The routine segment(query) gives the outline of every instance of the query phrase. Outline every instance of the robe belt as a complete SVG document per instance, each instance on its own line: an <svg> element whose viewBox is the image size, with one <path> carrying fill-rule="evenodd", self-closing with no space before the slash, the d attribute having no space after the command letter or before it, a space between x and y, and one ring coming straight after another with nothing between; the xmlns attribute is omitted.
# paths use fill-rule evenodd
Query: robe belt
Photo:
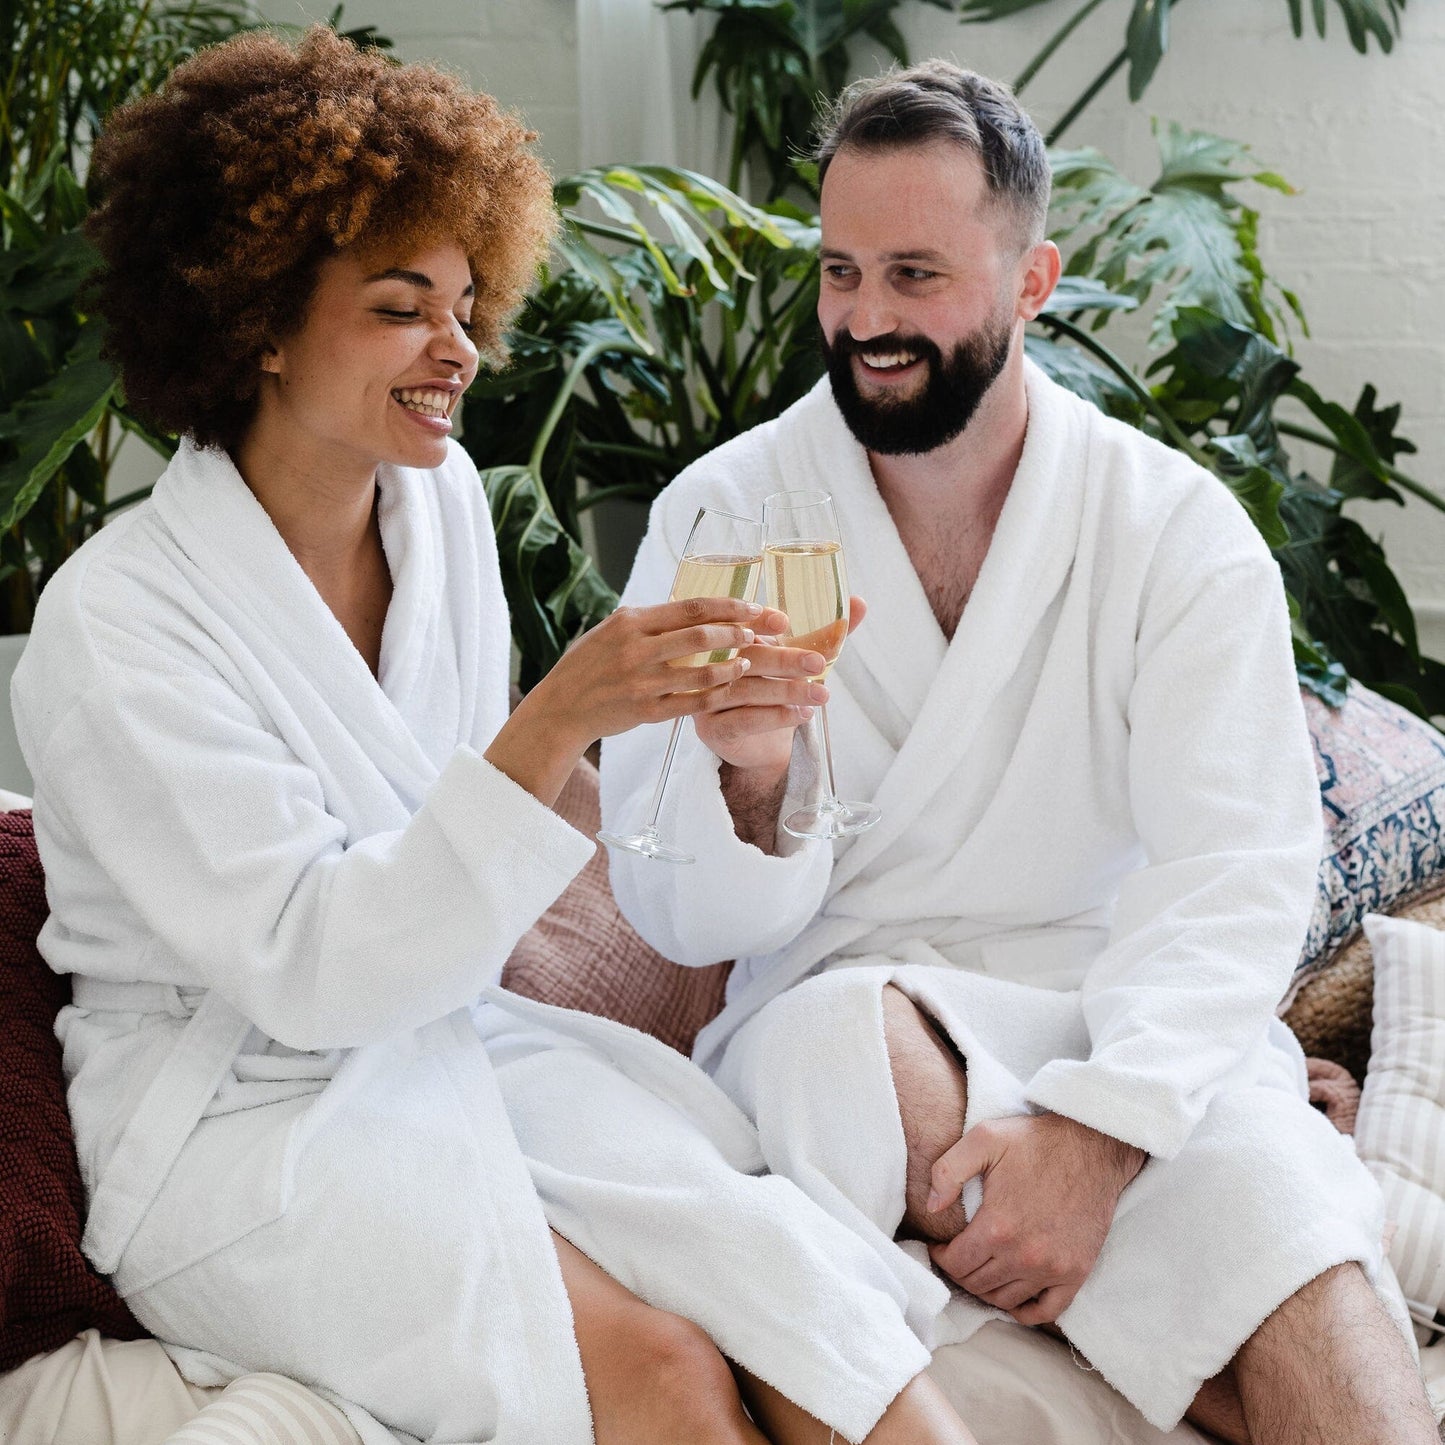
<svg viewBox="0 0 1445 1445"><path fill-rule="evenodd" d="M167 1005L141 1010L190 1016L130 1118L90 1200L82 1247L99 1272L112 1275L175 1161L240 1052L253 1025L214 990L180 989L167 985L121 985L76 978L77 1006L136 1011L153 993L137 994L137 988L153 991L155 999L171 996Z"/></svg>
<svg viewBox="0 0 1445 1445"><path fill-rule="evenodd" d="M117 982L97 979L77 974L72 976L72 1001L75 1006L88 1012L109 1012L162 1014L175 1018L189 1018L196 1013L208 990L201 987L188 987L150 982Z"/></svg>

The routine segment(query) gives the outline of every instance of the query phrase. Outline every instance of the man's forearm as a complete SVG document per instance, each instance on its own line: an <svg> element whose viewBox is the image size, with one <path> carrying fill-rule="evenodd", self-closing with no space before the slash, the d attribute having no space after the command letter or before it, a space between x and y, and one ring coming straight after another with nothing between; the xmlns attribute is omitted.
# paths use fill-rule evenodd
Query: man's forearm
<svg viewBox="0 0 1445 1445"><path fill-rule="evenodd" d="M786 768L779 774L753 769L743 769L721 762L719 777L722 794L730 812L737 837L770 855L776 854L778 820L788 780Z"/></svg>

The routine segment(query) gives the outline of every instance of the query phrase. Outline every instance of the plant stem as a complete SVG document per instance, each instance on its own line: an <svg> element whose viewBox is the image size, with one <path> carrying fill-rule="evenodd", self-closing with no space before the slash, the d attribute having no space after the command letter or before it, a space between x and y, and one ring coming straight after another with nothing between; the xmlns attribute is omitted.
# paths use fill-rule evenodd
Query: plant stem
<svg viewBox="0 0 1445 1445"><path fill-rule="evenodd" d="M572 395L587 370L600 355L607 352L616 352L644 357L649 354L635 344L618 341L598 339L591 342L582 348L574 359L541 427L527 463L529 469L540 479L542 475L541 466L546 449Z"/></svg>
<svg viewBox="0 0 1445 1445"><path fill-rule="evenodd" d="M1215 471L1212 459L1178 425L1149 390L1123 361L1081 328L1057 315L1039 317L1040 324L1061 332L1105 364L1129 389L1160 425L1179 449L1208 470Z"/></svg>
<svg viewBox="0 0 1445 1445"><path fill-rule="evenodd" d="M1045 145L1051 147L1056 144L1065 132L1128 60L1128 49L1123 48L1085 90L1045 137Z"/></svg>
<svg viewBox="0 0 1445 1445"><path fill-rule="evenodd" d="M1020 94L1037 73L1082 22L1105 1L1103 0L1087 0L1082 8L1070 19L1061 28L1029 62L1013 83L1013 91Z"/></svg>
<svg viewBox="0 0 1445 1445"><path fill-rule="evenodd" d="M71 533L80 531L106 515L145 500L151 494L153 487L147 486L111 500L87 512L71 523L68 529Z"/></svg>
<svg viewBox="0 0 1445 1445"><path fill-rule="evenodd" d="M1387 477L1399 487L1445 513L1445 498L1382 460L1381 468ZM1332 437L1292 423L1276 421L1275 426L1280 433L1317 445L1339 455L1349 457L1349 453Z"/></svg>

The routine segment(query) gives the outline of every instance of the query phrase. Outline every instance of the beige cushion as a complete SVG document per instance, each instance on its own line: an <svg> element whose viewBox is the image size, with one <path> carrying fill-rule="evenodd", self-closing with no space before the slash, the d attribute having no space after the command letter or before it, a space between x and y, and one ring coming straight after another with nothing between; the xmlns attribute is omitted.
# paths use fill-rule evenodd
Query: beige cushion
<svg viewBox="0 0 1445 1445"><path fill-rule="evenodd" d="M1369 942L1362 930L1351 937L1329 962L1303 985L1282 1017L1299 1039L1306 1055L1329 1059L1346 1067L1358 1082L1363 1082L1370 1056L1373 989L1373 969ZM1445 884L1395 911L1392 916L1416 921L1438 928L1445 928Z"/></svg>

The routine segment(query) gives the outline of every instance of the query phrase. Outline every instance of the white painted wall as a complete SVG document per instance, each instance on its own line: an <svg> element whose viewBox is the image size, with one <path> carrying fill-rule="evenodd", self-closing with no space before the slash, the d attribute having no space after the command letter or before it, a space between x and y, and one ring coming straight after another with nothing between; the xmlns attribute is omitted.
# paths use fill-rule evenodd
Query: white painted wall
<svg viewBox="0 0 1445 1445"><path fill-rule="evenodd" d="M555 171L577 170L580 154L576 0L363 0L346 0L341 23L347 28L371 24L395 42L395 53L405 60L435 62L463 73L474 85L524 113L530 125L540 133L540 150ZM300 24L327 19L333 8L333 0L262 0L257 9L269 20Z"/></svg>

